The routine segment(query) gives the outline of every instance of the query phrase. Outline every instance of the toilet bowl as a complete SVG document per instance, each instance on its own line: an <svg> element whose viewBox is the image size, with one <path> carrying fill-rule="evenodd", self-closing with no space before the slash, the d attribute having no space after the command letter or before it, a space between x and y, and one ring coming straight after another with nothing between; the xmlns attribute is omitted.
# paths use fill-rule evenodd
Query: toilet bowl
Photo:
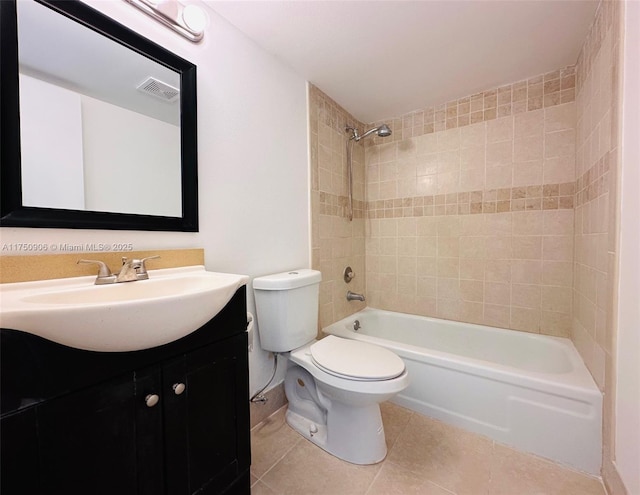
<svg viewBox="0 0 640 495"><path fill-rule="evenodd" d="M258 324L262 348L286 356L288 367L285 377L285 392L289 402L286 420L291 427L312 442L338 458L357 464L373 464L383 460L387 451L379 404L391 398L408 386L409 378L403 361L391 351L369 343L331 336L316 341L320 272L302 269L258 278L253 280Z"/></svg>
<svg viewBox="0 0 640 495"><path fill-rule="evenodd" d="M285 392L289 403L286 419L290 426L311 441L333 455L349 462L357 464L373 464L384 460L387 451L379 404L391 398L408 386L409 380L407 372L403 364L394 378L372 379L354 376L343 376L325 369L315 362L310 350L315 342L292 351L289 357L289 366L285 378ZM336 337L331 347L338 347L343 343L356 342ZM317 343L321 343L334 336L328 336ZM397 356L389 351L389 355L401 361ZM349 345L349 349L356 347ZM376 346L370 346L385 350Z"/></svg>

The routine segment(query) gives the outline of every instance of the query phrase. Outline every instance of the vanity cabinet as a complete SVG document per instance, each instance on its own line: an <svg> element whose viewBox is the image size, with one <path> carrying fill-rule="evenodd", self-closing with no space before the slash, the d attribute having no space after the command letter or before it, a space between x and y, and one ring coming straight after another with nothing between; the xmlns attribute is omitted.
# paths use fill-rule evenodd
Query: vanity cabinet
<svg viewBox="0 0 640 495"><path fill-rule="evenodd" d="M138 468L136 456L136 443L137 424L135 414L137 399L133 373L113 380L45 402L34 408L37 433L37 451L40 493L61 494L70 489L87 492L135 493ZM3 455L11 455L11 449L3 446ZM6 489L3 482L3 494Z"/></svg>
<svg viewBox="0 0 640 495"><path fill-rule="evenodd" d="M249 435L248 370L245 290L244 286L217 316L197 331L173 343L154 349L123 353L98 353L68 348L22 332L2 330L2 348L1 489L1 494L101 494L136 495L248 494L250 456Z"/></svg>

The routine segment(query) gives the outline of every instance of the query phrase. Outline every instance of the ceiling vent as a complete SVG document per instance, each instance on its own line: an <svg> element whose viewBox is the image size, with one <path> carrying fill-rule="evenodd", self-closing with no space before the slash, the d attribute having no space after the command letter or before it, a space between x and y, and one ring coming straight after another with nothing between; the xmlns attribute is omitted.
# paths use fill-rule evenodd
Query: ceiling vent
<svg viewBox="0 0 640 495"><path fill-rule="evenodd" d="M137 89L142 92L160 99L166 102L172 103L178 100L180 95L180 90L152 77L148 77L145 81L138 86Z"/></svg>

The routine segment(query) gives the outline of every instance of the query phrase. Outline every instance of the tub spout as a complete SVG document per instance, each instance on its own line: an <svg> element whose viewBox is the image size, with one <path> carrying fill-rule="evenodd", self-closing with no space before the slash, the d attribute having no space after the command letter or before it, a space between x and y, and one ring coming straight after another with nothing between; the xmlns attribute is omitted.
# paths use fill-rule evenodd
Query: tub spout
<svg viewBox="0 0 640 495"><path fill-rule="evenodd" d="M351 291L348 291L346 297L348 301L352 301L354 300L361 301L365 301L365 296L361 294L355 293Z"/></svg>

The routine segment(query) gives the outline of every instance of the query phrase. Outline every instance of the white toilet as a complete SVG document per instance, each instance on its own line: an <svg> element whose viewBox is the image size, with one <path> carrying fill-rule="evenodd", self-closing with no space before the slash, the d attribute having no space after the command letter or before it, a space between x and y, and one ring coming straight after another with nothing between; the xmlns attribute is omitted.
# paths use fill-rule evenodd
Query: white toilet
<svg viewBox="0 0 640 495"><path fill-rule="evenodd" d="M409 379L403 361L389 350L367 343L330 336L317 342L318 298L321 273L310 269L302 269L253 279L257 316L262 349L278 353L288 353L289 365L285 379L285 391L289 404L286 418L289 425L301 434L334 456L356 464L373 464L383 460L387 452L379 404L408 387Z"/></svg>

